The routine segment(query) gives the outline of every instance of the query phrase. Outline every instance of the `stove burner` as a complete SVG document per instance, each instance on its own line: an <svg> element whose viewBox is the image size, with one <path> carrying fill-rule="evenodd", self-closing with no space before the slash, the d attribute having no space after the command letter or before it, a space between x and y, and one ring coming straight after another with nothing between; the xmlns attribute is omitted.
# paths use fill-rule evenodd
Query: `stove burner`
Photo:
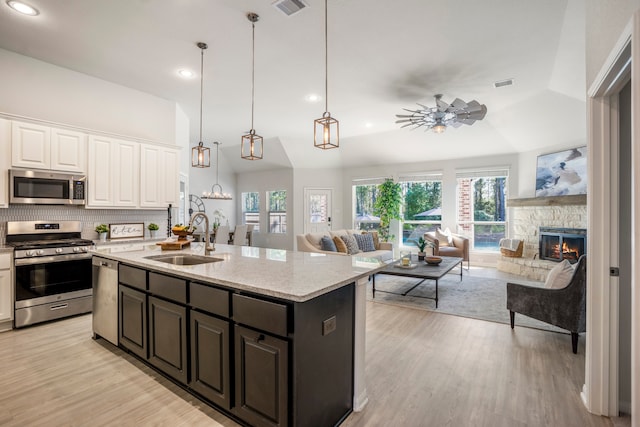
<svg viewBox="0 0 640 427"><path fill-rule="evenodd" d="M8 245L20 250L29 249L54 248L59 247L89 246L93 246L93 241L84 239L58 239L56 240L41 240L29 241L7 242L7 246Z"/></svg>

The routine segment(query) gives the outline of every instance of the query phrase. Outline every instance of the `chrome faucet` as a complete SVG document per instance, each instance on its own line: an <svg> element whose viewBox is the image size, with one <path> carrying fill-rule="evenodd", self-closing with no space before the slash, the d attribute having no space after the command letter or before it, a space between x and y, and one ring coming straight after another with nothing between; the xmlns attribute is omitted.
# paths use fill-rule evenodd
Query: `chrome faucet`
<svg viewBox="0 0 640 427"><path fill-rule="evenodd" d="M197 217L202 216L205 221L205 242L204 255L208 255L215 250L215 246L210 244L209 220L207 216L204 212L195 212L190 219L189 223L191 228L191 225Z"/></svg>

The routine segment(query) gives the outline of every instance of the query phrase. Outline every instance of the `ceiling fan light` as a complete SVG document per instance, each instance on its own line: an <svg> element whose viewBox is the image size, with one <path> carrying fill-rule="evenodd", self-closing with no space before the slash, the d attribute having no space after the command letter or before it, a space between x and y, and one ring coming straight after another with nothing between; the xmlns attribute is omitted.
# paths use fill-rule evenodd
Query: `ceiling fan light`
<svg viewBox="0 0 640 427"><path fill-rule="evenodd" d="M436 133L440 134L445 132L446 130L446 125L442 124L443 123L438 123L431 128L434 133Z"/></svg>

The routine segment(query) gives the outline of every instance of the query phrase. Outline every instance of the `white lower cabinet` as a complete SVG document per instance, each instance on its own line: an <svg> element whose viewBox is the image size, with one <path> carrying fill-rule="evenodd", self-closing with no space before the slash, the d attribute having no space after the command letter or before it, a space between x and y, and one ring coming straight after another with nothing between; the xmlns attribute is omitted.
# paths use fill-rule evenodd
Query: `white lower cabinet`
<svg viewBox="0 0 640 427"><path fill-rule="evenodd" d="M0 254L0 331L8 330L12 328L13 312L13 284L12 275L13 271L12 266L12 256L9 252L4 254Z"/></svg>

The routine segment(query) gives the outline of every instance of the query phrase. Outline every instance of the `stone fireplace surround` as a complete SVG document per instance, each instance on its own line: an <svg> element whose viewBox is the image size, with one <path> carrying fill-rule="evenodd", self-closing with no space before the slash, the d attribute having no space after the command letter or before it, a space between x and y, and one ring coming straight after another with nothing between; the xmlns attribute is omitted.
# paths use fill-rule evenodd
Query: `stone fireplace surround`
<svg viewBox="0 0 640 427"><path fill-rule="evenodd" d="M518 275L530 280L544 281L552 268L557 265L555 261L539 260L539 227L546 227L587 229L587 215L586 196L564 196L562 197L550 197L530 199L512 199L508 201L510 224L510 237L524 240L523 254L522 258L512 258L501 256L497 263L497 270Z"/></svg>

